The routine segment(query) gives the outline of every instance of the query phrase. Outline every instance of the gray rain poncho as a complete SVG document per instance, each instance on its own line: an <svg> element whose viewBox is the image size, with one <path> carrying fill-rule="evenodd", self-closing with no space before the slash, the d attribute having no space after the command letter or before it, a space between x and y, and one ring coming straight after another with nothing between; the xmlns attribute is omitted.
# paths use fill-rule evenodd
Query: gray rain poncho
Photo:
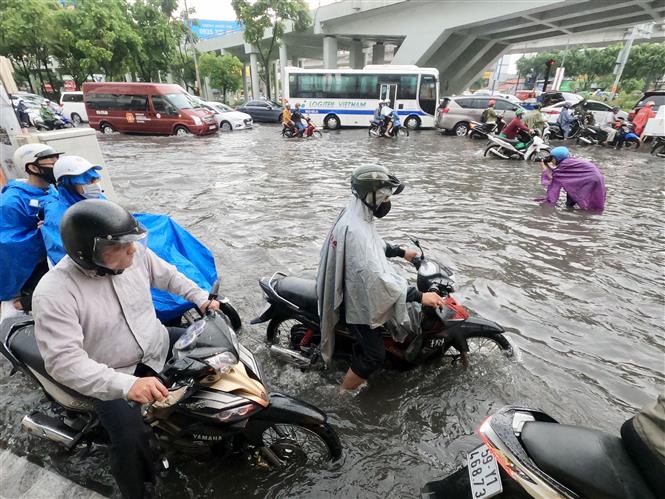
<svg viewBox="0 0 665 499"><path fill-rule="evenodd" d="M407 282L392 266L385 255L385 243L376 230L372 211L354 195L348 202L330 231L322 247L317 278L317 292L319 312L321 323L321 352L325 362L329 363L333 354L335 343L335 327L341 321L353 324L362 324L377 328L389 321L399 327L392 328L396 341L403 341L406 337L410 322L406 304ZM390 196L390 189L377 190L377 205Z"/></svg>

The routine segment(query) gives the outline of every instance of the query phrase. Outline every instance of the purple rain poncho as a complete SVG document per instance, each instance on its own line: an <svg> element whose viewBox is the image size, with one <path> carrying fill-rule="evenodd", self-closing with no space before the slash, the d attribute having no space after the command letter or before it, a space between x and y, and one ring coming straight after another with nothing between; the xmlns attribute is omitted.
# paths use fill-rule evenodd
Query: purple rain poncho
<svg viewBox="0 0 665 499"><path fill-rule="evenodd" d="M603 211L605 202L606 192L603 175L597 166L590 162L579 158L569 157L558 164L556 168L551 170L552 180L548 176L548 171L544 171L541 177L541 185L547 189L546 197L537 199L555 205L559 198L561 188L565 189L567 193L582 209L592 211Z"/></svg>

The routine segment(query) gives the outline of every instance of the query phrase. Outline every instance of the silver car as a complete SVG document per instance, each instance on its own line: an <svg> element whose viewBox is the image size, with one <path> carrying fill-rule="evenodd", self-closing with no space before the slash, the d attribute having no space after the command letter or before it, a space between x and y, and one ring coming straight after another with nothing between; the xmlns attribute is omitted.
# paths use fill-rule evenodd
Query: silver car
<svg viewBox="0 0 665 499"><path fill-rule="evenodd" d="M456 96L443 98L436 112L435 123L436 128L443 132L451 132L458 136L462 136L466 135L469 129L469 124L471 121L480 122L482 113L488 106L489 100L496 100L495 109L498 115L502 115L507 125L515 116L514 112L519 106L505 99L494 96L481 96L473 95L471 96Z"/></svg>

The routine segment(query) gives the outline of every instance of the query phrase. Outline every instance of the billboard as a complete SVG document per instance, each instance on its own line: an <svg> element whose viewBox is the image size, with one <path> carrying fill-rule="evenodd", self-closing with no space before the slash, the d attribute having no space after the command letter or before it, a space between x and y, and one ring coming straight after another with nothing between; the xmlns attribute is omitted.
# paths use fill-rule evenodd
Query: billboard
<svg viewBox="0 0 665 499"><path fill-rule="evenodd" d="M190 19L191 26L191 30L201 41L223 35L230 32L236 32L241 30L241 25L236 21L204 20L205 19Z"/></svg>

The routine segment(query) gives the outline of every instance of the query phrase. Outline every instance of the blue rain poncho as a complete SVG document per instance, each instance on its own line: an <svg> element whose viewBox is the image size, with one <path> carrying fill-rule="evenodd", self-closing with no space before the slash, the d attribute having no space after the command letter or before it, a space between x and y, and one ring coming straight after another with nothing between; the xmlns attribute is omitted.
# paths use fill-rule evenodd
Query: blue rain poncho
<svg viewBox="0 0 665 499"><path fill-rule="evenodd" d="M46 203L57 198L57 191L51 186L46 190L32 186L24 181L12 180L4 187L0 196L0 300L4 301L12 299L19 295L21 289L33 272L36 266L46 258L46 253L42 237L38 228L39 215Z"/></svg>
<svg viewBox="0 0 665 499"><path fill-rule="evenodd" d="M148 247L162 259L173 265L183 274L205 290L210 290L217 277L214 258L209 249L168 216L143 213L132 214L148 231ZM76 192L63 186L60 190L60 198L47 204L45 208L45 221L42 232L49 259L54 265L66 255L59 232L60 222L66 210L73 204L86 198ZM177 318L195 305L180 297L159 289L152 289L153 303L158 317L163 323ZM88 175L89 171L81 175Z"/></svg>

